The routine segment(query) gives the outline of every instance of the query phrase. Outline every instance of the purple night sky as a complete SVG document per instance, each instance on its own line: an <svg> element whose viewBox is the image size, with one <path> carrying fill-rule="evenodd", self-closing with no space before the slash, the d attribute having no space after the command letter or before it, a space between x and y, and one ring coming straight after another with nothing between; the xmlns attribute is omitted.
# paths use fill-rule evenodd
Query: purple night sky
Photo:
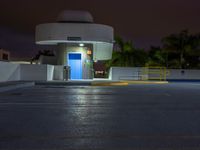
<svg viewBox="0 0 200 150"><path fill-rule="evenodd" d="M192 33L200 33L200 0L126 0L52 0L0 0L0 48L2 48L10 50L13 57L22 57L24 58L33 56L37 51L37 50L46 48L47 47L36 46L34 42L34 34L35 26L40 23L55 22L57 16L61 11L66 9L75 10L87 10L92 14L96 23L108 24L114 27L116 34L130 40L133 40L136 46L140 48L147 48L152 45L156 46L160 44L160 39L163 37L172 33L177 33L183 29L187 29Z"/></svg>

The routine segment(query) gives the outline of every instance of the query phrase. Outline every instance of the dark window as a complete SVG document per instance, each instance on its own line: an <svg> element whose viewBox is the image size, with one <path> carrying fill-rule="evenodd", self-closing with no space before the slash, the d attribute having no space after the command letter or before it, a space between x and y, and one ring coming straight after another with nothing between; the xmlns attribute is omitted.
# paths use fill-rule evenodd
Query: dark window
<svg viewBox="0 0 200 150"><path fill-rule="evenodd" d="M81 37L67 37L67 40L72 41L81 41Z"/></svg>
<svg viewBox="0 0 200 150"><path fill-rule="evenodd" d="M3 53L2 59L4 60L8 60L8 54Z"/></svg>

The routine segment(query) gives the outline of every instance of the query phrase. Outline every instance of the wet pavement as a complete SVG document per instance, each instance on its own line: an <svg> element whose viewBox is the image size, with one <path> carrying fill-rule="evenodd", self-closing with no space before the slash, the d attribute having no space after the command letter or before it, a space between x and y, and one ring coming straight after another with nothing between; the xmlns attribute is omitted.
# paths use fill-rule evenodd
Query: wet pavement
<svg viewBox="0 0 200 150"><path fill-rule="evenodd" d="M142 84L118 87L72 86L53 86L49 85L43 86L36 86L28 88L15 90L10 92L0 93L0 149L56 149L83 150L87 149L96 150L106 149L110 150L155 149L192 149L200 149L200 84L196 83L171 83L160 85L142 85Z"/></svg>

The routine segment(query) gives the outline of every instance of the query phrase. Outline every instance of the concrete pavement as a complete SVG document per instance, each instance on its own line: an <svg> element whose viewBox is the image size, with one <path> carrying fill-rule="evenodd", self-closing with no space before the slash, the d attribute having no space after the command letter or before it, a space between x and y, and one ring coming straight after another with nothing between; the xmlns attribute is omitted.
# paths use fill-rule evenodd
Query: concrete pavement
<svg viewBox="0 0 200 150"><path fill-rule="evenodd" d="M94 150L109 149L113 150L152 149L152 150L159 149L189 149L200 149L200 84L196 83L172 83L170 84L138 84L126 86L105 87L91 86L67 86L49 85L37 86L15 90L8 92L0 93L0 149L59 149L82 150L89 149Z"/></svg>

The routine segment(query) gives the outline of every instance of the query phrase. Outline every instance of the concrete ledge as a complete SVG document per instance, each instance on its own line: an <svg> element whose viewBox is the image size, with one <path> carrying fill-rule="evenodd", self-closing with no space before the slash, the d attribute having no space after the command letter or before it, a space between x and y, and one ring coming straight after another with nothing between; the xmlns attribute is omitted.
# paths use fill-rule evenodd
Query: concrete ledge
<svg viewBox="0 0 200 150"><path fill-rule="evenodd" d="M128 80L120 81L113 81L101 80L97 81L99 80L94 81L90 80L92 81L85 80L87 81L82 80L84 81L37 81L36 80L35 85L46 85L63 86L125 86L133 84L166 84L169 82L167 81L132 81Z"/></svg>
<svg viewBox="0 0 200 150"><path fill-rule="evenodd" d="M166 81L173 82L200 82L200 79L169 79Z"/></svg>
<svg viewBox="0 0 200 150"><path fill-rule="evenodd" d="M21 88L31 87L35 85L44 85L49 86L47 85L56 86L126 86L134 84L166 84L169 82L167 81L131 81L127 80L123 81L99 81L89 81L85 80L87 81L24 81L6 82L1 82L0 85L0 92L4 92Z"/></svg>
<svg viewBox="0 0 200 150"><path fill-rule="evenodd" d="M125 86L133 84L167 84L170 82L166 81L135 81L123 80L125 81L121 81L117 82L118 81L114 82L110 81L111 82L102 82L104 81L100 82L91 82L91 85L94 86Z"/></svg>
<svg viewBox="0 0 200 150"><path fill-rule="evenodd" d="M4 92L17 89L22 88L31 87L35 85L35 83L33 82L22 82L18 81L20 82L4 82L0 83L0 93L3 92Z"/></svg>
<svg viewBox="0 0 200 150"><path fill-rule="evenodd" d="M46 85L61 86L90 86L92 81L37 81L36 80L35 85Z"/></svg>
<svg viewBox="0 0 200 150"><path fill-rule="evenodd" d="M123 82L127 82L129 84L167 84L170 82L166 81L125 81L127 80L123 81Z"/></svg>
<svg viewBox="0 0 200 150"><path fill-rule="evenodd" d="M94 86L127 86L128 84L128 82L92 82L91 85Z"/></svg>

